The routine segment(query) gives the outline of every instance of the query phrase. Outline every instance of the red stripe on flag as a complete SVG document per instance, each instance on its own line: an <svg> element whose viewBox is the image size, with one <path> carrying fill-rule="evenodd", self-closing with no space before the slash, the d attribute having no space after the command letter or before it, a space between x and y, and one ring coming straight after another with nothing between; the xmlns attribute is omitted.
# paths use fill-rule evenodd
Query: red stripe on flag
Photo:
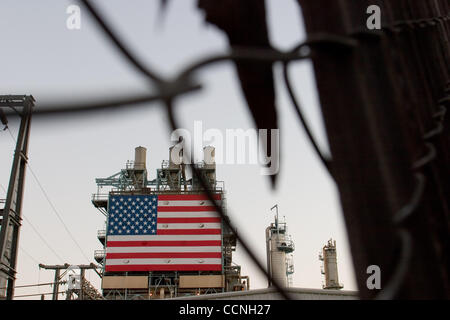
<svg viewBox="0 0 450 320"><path fill-rule="evenodd" d="M208 223L221 222L221 218L219 217L194 217L190 218L159 218L157 219L157 223Z"/></svg>
<svg viewBox="0 0 450 320"><path fill-rule="evenodd" d="M169 201L178 200L182 201L183 200L187 201L192 200L209 200L209 198L204 194L186 194L184 195L158 195L158 200L164 200ZM212 196L214 200L218 200L222 199L220 194L216 194Z"/></svg>
<svg viewBox="0 0 450 320"><path fill-rule="evenodd" d="M159 211L157 212L197 212L212 211L216 211L214 206L158 206L157 210Z"/></svg>
<svg viewBox="0 0 450 320"><path fill-rule="evenodd" d="M145 252L133 253L129 253L108 253L106 256L107 259L134 259L155 258L221 258L221 252Z"/></svg>
<svg viewBox="0 0 450 320"><path fill-rule="evenodd" d="M221 229L172 229L166 230L162 229L162 230L158 229L157 231L157 235L204 235L221 234Z"/></svg>
<svg viewBox="0 0 450 320"><path fill-rule="evenodd" d="M166 264L162 265L105 265L105 272L116 272L137 271L221 271L223 267L219 264L207 264L185 265L175 265Z"/></svg>
<svg viewBox="0 0 450 320"><path fill-rule="evenodd" d="M159 246L171 246L169 247L178 246L221 246L221 240L210 240L206 241L107 241L107 247L143 247L148 246L146 247Z"/></svg>

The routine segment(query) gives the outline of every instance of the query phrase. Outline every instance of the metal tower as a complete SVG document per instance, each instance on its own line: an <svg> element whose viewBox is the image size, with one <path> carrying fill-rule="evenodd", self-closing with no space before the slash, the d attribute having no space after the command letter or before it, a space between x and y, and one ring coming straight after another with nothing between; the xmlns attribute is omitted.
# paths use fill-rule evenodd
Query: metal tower
<svg viewBox="0 0 450 320"><path fill-rule="evenodd" d="M337 262L336 241L330 239L327 244L323 247L322 252L319 256L319 260L323 261L323 268L321 272L325 277L325 284L323 285L323 289L334 289L339 290L343 288L343 285L339 283Z"/></svg>
<svg viewBox="0 0 450 320"><path fill-rule="evenodd" d="M275 221L270 224L266 229L266 239L267 261L268 272L272 279L275 279L281 286L286 287L292 286L292 274L294 273L294 269L292 253L295 249L294 243L291 237L287 233L287 225L285 221L280 221L278 215L278 205L274 205L271 210L276 209ZM268 279L268 285L269 287L273 286L272 280Z"/></svg>
<svg viewBox="0 0 450 320"><path fill-rule="evenodd" d="M21 117L21 122L14 155L10 179L6 198L3 209L0 209L1 222L0 243L0 287L6 289L1 289L0 294L0 299L6 299L10 300L13 298L15 277L16 273L17 254L19 234L22 219L21 214L25 175L27 160L28 143L32 112L31 111L35 101L32 96L20 95L0 95L0 107L9 107L16 111ZM7 126L7 119L1 111L3 124Z"/></svg>

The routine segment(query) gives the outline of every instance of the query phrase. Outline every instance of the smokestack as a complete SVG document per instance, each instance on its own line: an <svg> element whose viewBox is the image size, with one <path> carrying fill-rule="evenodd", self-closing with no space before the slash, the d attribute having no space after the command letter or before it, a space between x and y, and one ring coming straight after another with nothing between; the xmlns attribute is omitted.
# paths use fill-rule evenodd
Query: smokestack
<svg viewBox="0 0 450 320"><path fill-rule="evenodd" d="M144 147L140 146L135 148L135 154L134 169L137 170L145 170L146 168L146 155L147 149Z"/></svg>
<svg viewBox="0 0 450 320"><path fill-rule="evenodd" d="M211 146L207 146L203 148L204 158L204 162L206 167L213 168L211 169L215 168L215 163L216 165L215 158L215 148Z"/></svg>

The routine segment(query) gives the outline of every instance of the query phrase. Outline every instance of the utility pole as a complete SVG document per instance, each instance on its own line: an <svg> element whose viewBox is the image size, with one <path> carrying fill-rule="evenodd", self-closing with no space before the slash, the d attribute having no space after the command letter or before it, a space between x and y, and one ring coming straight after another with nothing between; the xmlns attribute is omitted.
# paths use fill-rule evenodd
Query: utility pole
<svg viewBox="0 0 450 320"><path fill-rule="evenodd" d="M71 265L67 263L63 265L49 265L39 264L39 267L48 270L55 270L54 283L53 293L52 296L52 300L58 300L59 286L61 278L66 272L61 275L61 269L66 271L70 269L72 270L79 269L80 271L80 281L78 289L71 289L69 288L66 294L67 295L67 299L71 299L73 293L78 294L78 299L82 300L89 299L100 299L102 298L101 294L97 292L95 288L85 279L85 270L94 270L101 278L101 273L96 270L100 267L92 263L88 265Z"/></svg>
<svg viewBox="0 0 450 320"><path fill-rule="evenodd" d="M39 264L39 267L48 270L55 270L55 274L54 278L53 289L52 300L58 300L59 288L61 270L65 270L69 268L71 266L67 263L63 265L47 265Z"/></svg>
<svg viewBox="0 0 450 320"><path fill-rule="evenodd" d="M3 209L0 209L1 224L0 239L0 287L5 288L0 291L0 299L5 299L12 300L14 292L15 275L16 275L17 254L22 211L22 204L27 157L29 133L31 121L32 109L35 101L32 96L20 95L0 95L0 114L1 121L6 127L8 122L5 115L1 109L1 107L10 107L21 116L21 122L14 155L7 195Z"/></svg>
<svg viewBox="0 0 450 320"><path fill-rule="evenodd" d="M52 300L58 300L59 289L60 271L62 269L55 269L55 273L53 289Z"/></svg>

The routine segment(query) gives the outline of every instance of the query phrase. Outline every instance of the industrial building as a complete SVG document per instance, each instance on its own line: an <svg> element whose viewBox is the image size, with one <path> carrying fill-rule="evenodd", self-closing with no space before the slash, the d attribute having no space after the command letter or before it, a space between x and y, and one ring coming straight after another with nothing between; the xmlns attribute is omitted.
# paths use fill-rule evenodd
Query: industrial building
<svg viewBox="0 0 450 320"><path fill-rule="evenodd" d="M322 273L326 276L323 290L317 289L294 288L292 278L294 271L293 258L294 242L289 234L285 217L280 219L277 204L270 209L276 211L273 222L265 229L268 278L268 288L250 290L250 277L241 275L241 267L233 263L232 255L236 248L236 238L208 198L198 179L186 177L181 141L169 149L169 160L165 160L156 171L156 179L148 180L146 147L136 147L134 161L128 161L123 169L107 178L96 178L97 192L92 195L92 204L105 216L105 228L98 231L97 236L103 248L95 251L94 256L99 265L47 265L39 264L40 268L55 271L52 299L58 300L59 285L67 282L69 286L66 292L66 299L97 300L198 299L225 300L266 300L281 299L280 293L276 290L272 281L277 282L291 298L297 300L358 299L357 292L339 290L344 287L339 282L337 263L336 242L330 239L322 249L319 259L323 261ZM226 195L223 182L216 179L215 148L208 146L203 149L204 159L195 165L207 183L208 190L213 194L214 200L226 214ZM84 277L85 270L93 269L102 278L101 293ZM79 270L80 274L69 274L69 270ZM63 281L64 274L68 275L68 281Z"/></svg>
<svg viewBox="0 0 450 320"><path fill-rule="evenodd" d="M146 147L135 147L135 159L127 162L124 169L106 178L96 178L97 192L92 195L92 203L105 218L105 228L98 231L97 236L103 248L95 251L94 256L99 265L39 265L40 269L55 270L52 300L58 300L59 285L65 283L62 278L67 273L69 286L66 295L66 299L97 300L199 299L224 300L262 300L282 299L271 281L276 282L283 287L292 299L305 300L340 299L358 299L356 291L342 291L343 285L339 283L337 264L336 241L329 239L318 258L323 261L322 273L326 276L323 290L317 289L294 288L292 278L294 271L293 258L294 242L288 232L286 220L279 217L277 204L270 209L276 209L273 222L265 229L268 278L268 289L250 290L250 277L241 275L241 267L233 263L232 255L236 248L236 238L208 198L198 179L186 177L181 142L169 148L169 160L165 160L156 171L156 179L148 180ZM207 183L208 190L213 194L214 200L226 214L226 194L223 181L216 180L215 148L208 146L203 149L204 159L195 165ZM102 278L101 293L85 278L84 272L93 269ZM80 274L69 274L67 270L79 270Z"/></svg>
<svg viewBox="0 0 450 320"><path fill-rule="evenodd" d="M279 283L293 299L358 299L357 292L339 290L343 287L338 280L336 242L331 240L323 247L320 259L324 261L323 273L325 277L324 290L314 289L294 288L292 278L294 271L293 259L294 243L288 232L286 220L279 217L277 204L270 209L276 209L273 222L265 229L266 242L267 268L270 278L266 289L250 290L250 277L241 275L241 267L233 263L232 254L236 249L236 238L215 210L197 179L186 177L182 148L180 143L169 148L169 160L165 160L157 170L155 179L149 181L146 166L146 148L136 147L134 161L128 161L124 169L109 177L96 179L98 190L92 197L92 203L106 218L105 229L98 231L98 238L104 249L95 251L95 259L102 267L102 294L104 299L114 300L171 299L234 299L238 300L277 299L281 298L271 281ZM217 180L213 146L203 148L204 160L195 165L207 182L216 202L226 211L226 195L223 182Z"/></svg>
<svg viewBox="0 0 450 320"><path fill-rule="evenodd" d="M249 289L249 278L241 275L241 267L232 263L232 254L236 247L236 238L218 214L197 179L186 177L182 148L180 143L169 148L169 160L163 161L153 180L148 180L146 165L146 148L136 147L134 161L128 161L124 169L109 177L96 179L98 190L92 197L92 203L106 217L106 229L98 231L98 238L104 249L95 251L95 260L103 266L102 283L102 293L105 299L159 299L247 290ZM215 151L213 147L208 146L203 149L205 160L195 165L207 182L209 190L214 196L214 201L226 210L226 194L222 182L216 179Z"/></svg>

